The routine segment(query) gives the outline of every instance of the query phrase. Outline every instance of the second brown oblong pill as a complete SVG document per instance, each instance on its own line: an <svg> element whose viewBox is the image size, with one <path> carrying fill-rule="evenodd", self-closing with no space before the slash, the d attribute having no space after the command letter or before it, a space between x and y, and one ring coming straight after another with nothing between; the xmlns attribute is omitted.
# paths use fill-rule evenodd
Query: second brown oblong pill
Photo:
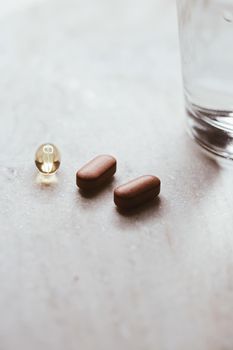
<svg viewBox="0 0 233 350"><path fill-rule="evenodd" d="M155 176L150 175L146 175L135 179L127 183L122 185L115 189L114 194L114 201L117 207L121 209L130 209L138 206L149 201L154 199L160 193L160 189L161 183L159 178Z"/></svg>
<svg viewBox="0 0 233 350"><path fill-rule="evenodd" d="M92 190L98 188L108 181L116 172L117 162L115 158L109 155L99 155L93 159L81 168L76 174L76 183L79 188L83 190Z"/></svg>

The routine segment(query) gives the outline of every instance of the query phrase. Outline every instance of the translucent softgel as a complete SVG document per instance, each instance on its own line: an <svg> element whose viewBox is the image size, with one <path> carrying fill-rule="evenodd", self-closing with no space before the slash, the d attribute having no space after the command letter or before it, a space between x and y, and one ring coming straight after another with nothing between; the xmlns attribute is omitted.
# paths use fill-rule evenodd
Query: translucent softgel
<svg viewBox="0 0 233 350"><path fill-rule="evenodd" d="M51 175L55 173L58 169L60 165L61 159L60 153L58 149L55 145L51 144L47 143L49 144L42 144L38 149L36 152L35 157L35 163L39 171L43 174L47 175Z"/></svg>

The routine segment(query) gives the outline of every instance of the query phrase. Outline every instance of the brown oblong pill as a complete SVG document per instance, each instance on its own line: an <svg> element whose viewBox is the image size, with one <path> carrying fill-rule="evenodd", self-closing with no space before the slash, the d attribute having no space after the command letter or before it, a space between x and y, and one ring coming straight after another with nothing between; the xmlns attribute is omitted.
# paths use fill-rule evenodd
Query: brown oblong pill
<svg viewBox="0 0 233 350"><path fill-rule="evenodd" d="M130 209L140 205L144 203L154 199L160 193L160 189L161 183L159 178L155 176L150 175L146 175L135 179L127 183L120 186L114 190L114 201L117 207L121 209Z"/></svg>
<svg viewBox="0 0 233 350"><path fill-rule="evenodd" d="M99 155L93 159L81 168L76 174L76 183L78 187L84 190L91 190L97 188L102 185L106 182L115 174L116 170L117 162L115 158L109 155Z"/></svg>

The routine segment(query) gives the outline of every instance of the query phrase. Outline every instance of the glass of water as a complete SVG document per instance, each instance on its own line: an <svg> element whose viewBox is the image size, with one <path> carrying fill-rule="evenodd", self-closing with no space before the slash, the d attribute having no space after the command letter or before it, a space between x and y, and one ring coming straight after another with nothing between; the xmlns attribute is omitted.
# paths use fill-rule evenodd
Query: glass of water
<svg viewBox="0 0 233 350"><path fill-rule="evenodd" d="M186 110L190 132L197 142L208 150L223 157L233 159L233 0L177 0L179 24L181 54L185 96Z"/></svg>

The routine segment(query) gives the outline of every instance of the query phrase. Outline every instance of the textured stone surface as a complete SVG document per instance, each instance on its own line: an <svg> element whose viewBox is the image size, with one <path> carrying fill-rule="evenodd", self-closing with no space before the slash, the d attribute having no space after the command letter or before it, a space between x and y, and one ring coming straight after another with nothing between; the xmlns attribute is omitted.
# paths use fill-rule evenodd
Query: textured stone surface
<svg viewBox="0 0 233 350"><path fill-rule="evenodd" d="M78 350L156 350L233 350L232 286L233 280L233 221L232 168L222 168L204 156L186 135L183 113L176 21L175 3L170 0L84 0L22 1L16 0L0 5L0 260L0 350ZM142 174L155 174L163 180L160 201L129 216L120 215L113 205L112 192L114 187ZM118 158L118 172L110 186L91 197L81 195L75 186L75 172L84 163L99 153L110 153ZM35 151L38 145L47 141L56 143L62 154L62 165L56 182L48 186L40 184L33 161Z"/></svg>

